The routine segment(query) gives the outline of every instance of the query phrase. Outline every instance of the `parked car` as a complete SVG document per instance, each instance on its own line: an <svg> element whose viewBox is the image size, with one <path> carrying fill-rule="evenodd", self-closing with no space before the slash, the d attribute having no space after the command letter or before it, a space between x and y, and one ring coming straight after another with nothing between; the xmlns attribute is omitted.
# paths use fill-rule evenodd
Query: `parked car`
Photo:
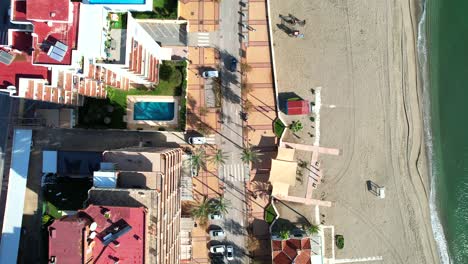
<svg viewBox="0 0 468 264"><path fill-rule="evenodd" d="M208 70L210 71L205 71L202 73L202 77L205 78L215 78L219 77L219 72L215 70Z"/></svg>
<svg viewBox="0 0 468 264"><path fill-rule="evenodd" d="M216 230L212 230L208 233L210 234L210 238L213 239L223 238L225 236L225 232L221 229L214 229Z"/></svg>
<svg viewBox="0 0 468 264"><path fill-rule="evenodd" d="M218 213L213 213L215 214L209 214L208 216L210 220L218 220L222 219L222 215Z"/></svg>
<svg viewBox="0 0 468 264"><path fill-rule="evenodd" d="M216 246L211 246L210 248L210 252L213 254L224 254L224 253L226 249L225 245L214 245Z"/></svg>
<svg viewBox="0 0 468 264"><path fill-rule="evenodd" d="M191 137L188 139L188 143L194 145L201 145L206 144L206 138L204 137Z"/></svg>
<svg viewBox="0 0 468 264"><path fill-rule="evenodd" d="M229 69L231 72L235 72L237 70L237 66L238 62L236 58L232 57L232 58L229 65Z"/></svg>
<svg viewBox="0 0 468 264"><path fill-rule="evenodd" d="M233 260L234 258L234 251L233 246L227 246L227 254L226 256L228 260Z"/></svg>

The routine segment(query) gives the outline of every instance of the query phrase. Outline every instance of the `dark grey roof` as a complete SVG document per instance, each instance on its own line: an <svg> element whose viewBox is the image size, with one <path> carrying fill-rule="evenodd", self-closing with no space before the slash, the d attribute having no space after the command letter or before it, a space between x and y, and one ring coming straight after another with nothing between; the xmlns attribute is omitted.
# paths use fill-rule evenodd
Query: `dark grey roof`
<svg viewBox="0 0 468 264"><path fill-rule="evenodd" d="M181 24L177 23L164 23L142 22L138 22L143 28L156 42L161 43L161 46L187 46L187 24L185 23Z"/></svg>

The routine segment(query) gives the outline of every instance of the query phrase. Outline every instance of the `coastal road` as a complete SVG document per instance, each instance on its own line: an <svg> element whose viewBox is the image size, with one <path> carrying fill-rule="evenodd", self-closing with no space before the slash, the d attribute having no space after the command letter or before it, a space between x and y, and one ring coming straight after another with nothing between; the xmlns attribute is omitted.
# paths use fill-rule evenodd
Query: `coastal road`
<svg viewBox="0 0 468 264"><path fill-rule="evenodd" d="M238 13L240 6L238 1L222 1L220 4L220 24L219 43L218 48L221 55L221 77L223 82L222 119L223 123L221 127L221 131L222 137L218 138L222 150L227 154L228 158L225 165L220 166L219 173L225 184L224 198L230 201L231 205L222 225L227 235L225 243L234 247L234 263L248 263L247 252L245 248L246 232L247 225L246 220L245 189L245 176L249 174L240 158L241 151L243 146L242 127L242 121L240 117L241 107L241 98L240 83L241 77L239 72L229 72L226 67L234 56L240 62L239 22L240 18Z"/></svg>

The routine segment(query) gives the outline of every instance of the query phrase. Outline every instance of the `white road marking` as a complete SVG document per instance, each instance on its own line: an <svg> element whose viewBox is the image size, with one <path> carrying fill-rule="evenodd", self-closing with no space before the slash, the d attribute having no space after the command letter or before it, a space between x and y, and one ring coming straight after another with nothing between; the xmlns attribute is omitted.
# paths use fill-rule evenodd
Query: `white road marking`
<svg viewBox="0 0 468 264"><path fill-rule="evenodd" d="M229 181L235 181L244 182L245 172L244 164L224 164L223 167L224 178L228 180Z"/></svg>

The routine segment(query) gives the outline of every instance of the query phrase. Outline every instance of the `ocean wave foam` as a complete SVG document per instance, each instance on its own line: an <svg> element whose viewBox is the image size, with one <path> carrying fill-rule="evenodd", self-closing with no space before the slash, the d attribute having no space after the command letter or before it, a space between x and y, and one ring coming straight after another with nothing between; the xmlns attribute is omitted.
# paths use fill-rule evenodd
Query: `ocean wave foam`
<svg viewBox="0 0 468 264"><path fill-rule="evenodd" d="M446 241L444 230L439 217L436 204L436 194L435 181L437 165L434 161L433 156L434 155L433 150L431 126L429 86L427 54L426 25L426 1L422 1L422 14L418 26L418 31L417 48L420 71L423 87L423 114L424 130L429 160L429 165L431 169L429 170L430 176L430 196L429 203L432 229L439 253L441 264L448 264L453 263L448 252L447 239Z"/></svg>

